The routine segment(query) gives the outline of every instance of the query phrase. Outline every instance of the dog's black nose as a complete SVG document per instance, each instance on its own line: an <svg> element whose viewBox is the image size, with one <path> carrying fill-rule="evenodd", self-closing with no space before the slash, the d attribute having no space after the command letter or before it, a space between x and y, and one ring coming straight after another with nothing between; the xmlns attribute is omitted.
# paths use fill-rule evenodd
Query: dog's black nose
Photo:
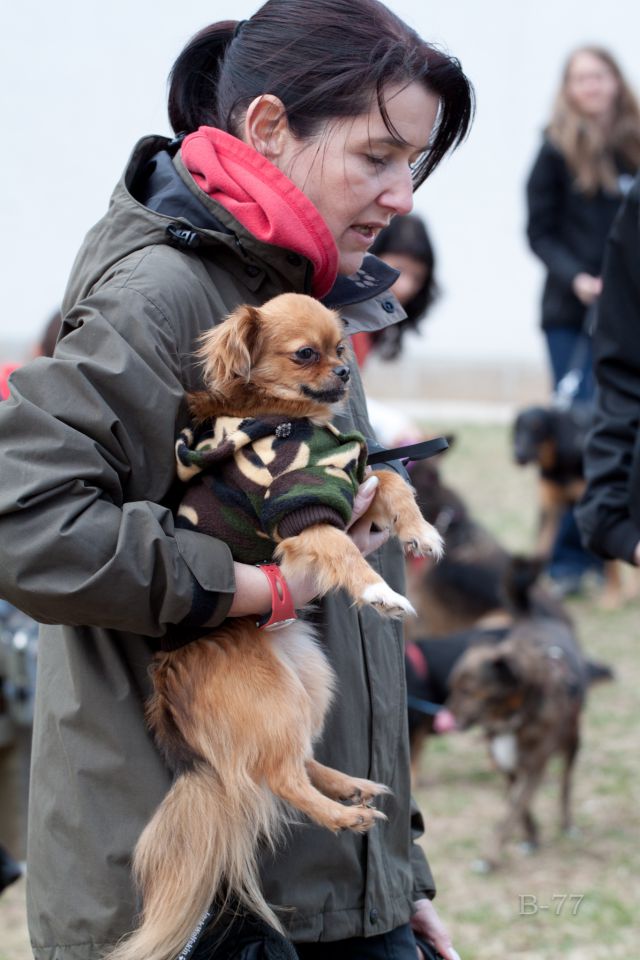
<svg viewBox="0 0 640 960"><path fill-rule="evenodd" d="M347 383L350 377L350 367L345 365L338 367L333 369L333 373L340 379L345 383Z"/></svg>

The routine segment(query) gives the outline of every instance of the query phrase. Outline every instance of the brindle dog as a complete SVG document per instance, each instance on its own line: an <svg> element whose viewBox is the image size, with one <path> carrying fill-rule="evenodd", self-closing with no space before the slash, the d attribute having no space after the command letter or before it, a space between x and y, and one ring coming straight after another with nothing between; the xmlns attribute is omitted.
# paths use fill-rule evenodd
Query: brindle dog
<svg viewBox="0 0 640 960"><path fill-rule="evenodd" d="M522 826L528 847L532 849L538 845L538 828L531 811L532 800L541 782L549 759L557 753L563 760L561 795L561 827L565 832L571 829L571 784L573 768L580 742L580 718L589 683L613 677L608 666L589 662L584 657L573 628L568 621L547 616L533 610L529 598L530 587L540 569L538 563L520 560L514 562L509 590L517 615L513 626L504 640L497 644L475 646L467 650L452 671L447 705L462 730L478 724L484 730L496 765L506 776L508 787L508 809L479 868L485 872L500 864L506 842L511 838L518 824Z"/></svg>

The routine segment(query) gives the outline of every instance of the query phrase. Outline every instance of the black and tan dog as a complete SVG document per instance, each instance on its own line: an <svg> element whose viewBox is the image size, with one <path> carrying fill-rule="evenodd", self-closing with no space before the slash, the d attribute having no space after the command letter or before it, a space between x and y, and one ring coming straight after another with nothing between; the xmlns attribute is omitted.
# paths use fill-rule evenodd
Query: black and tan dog
<svg viewBox="0 0 640 960"><path fill-rule="evenodd" d="M551 757L558 754L563 760L561 796L561 826L566 832L571 826L571 786L572 772L580 741L580 721L587 688L594 681L612 678L608 666L586 661L571 625L566 619L552 618L535 611L530 602L531 587L539 570L538 562L514 560L508 588L515 615L513 626L501 642L471 646L452 669L449 682L451 693L446 703L461 730L477 725L484 729L495 764L505 774L508 785L508 810L496 832L487 854L478 864L486 871L499 864L506 843L519 825L523 828L526 842L532 849L538 844L538 828L531 811L531 804Z"/></svg>
<svg viewBox="0 0 640 960"><path fill-rule="evenodd" d="M590 404L576 404L568 409L538 406L527 407L517 415L513 429L513 453L516 463L521 466L534 464L538 467L539 487L539 522L535 554L547 563L551 557L563 514L578 503L584 491L583 454L592 419L592 408ZM600 600L601 606L612 609L620 606L624 599L623 583L620 563L611 560L604 565L604 585Z"/></svg>
<svg viewBox="0 0 640 960"><path fill-rule="evenodd" d="M576 406L566 410L550 407L534 406L524 409L517 415L513 429L513 452L516 463L522 466L535 463L539 471L540 518L536 554L546 560L550 558L562 515L566 509L579 501L584 489L583 452L592 417L591 407L587 405Z"/></svg>

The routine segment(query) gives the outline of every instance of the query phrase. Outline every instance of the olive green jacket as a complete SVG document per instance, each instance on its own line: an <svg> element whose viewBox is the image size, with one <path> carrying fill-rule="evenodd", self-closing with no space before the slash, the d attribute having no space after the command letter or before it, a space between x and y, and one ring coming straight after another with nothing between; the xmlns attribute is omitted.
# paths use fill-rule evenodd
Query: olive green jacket
<svg viewBox="0 0 640 960"><path fill-rule="evenodd" d="M193 355L196 337L243 302L258 304L286 290L309 292L311 266L295 253L261 244L195 186L178 159L174 163L183 199L153 202L144 194L149 159L168 142L150 137L138 144L104 218L90 231L76 261L63 304L64 326L54 359L37 359L12 375L12 398L0 404L0 594L41 621L30 808L28 892L29 925L36 960L95 960L132 926L136 904L130 881L130 857L139 833L170 785L170 776L146 729L143 712L151 656L165 633L206 621L214 626L226 616L234 591L233 563L227 545L196 531L175 529L173 514L176 494L174 443L188 421L184 392L202 387ZM294 940L334 939L380 933L408 920L413 898L434 893L425 857L410 835L421 827L417 812L411 820L403 648L400 628L370 611L357 612L345 595L330 596L318 612L326 650L339 679L339 693L317 751L320 762L388 784L394 793L384 804L389 820L366 837L347 833L337 836L308 823L293 827L274 859L266 857L262 866L266 899L281 908ZM361 385L355 370L348 412L335 420L339 429L371 435ZM395 589L402 590L403 566L400 545L392 541L370 560ZM366 308L388 316L394 307L384 295ZM181 202L186 216L174 215Z"/></svg>

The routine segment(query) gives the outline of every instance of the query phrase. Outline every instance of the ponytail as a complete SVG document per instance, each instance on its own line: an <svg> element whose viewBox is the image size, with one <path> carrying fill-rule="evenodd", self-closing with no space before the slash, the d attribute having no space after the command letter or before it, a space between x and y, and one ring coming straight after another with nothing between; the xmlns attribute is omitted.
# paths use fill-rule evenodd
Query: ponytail
<svg viewBox="0 0 640 960"><path fill-rule="evenodd" d="M222 61L239 24L235 21L223 21L211 25L202 30L192 38L176 60L171 71L168 104L169 119L175 134L194 132L201 125L220 127L216 113L218 80Z"/></svg>

